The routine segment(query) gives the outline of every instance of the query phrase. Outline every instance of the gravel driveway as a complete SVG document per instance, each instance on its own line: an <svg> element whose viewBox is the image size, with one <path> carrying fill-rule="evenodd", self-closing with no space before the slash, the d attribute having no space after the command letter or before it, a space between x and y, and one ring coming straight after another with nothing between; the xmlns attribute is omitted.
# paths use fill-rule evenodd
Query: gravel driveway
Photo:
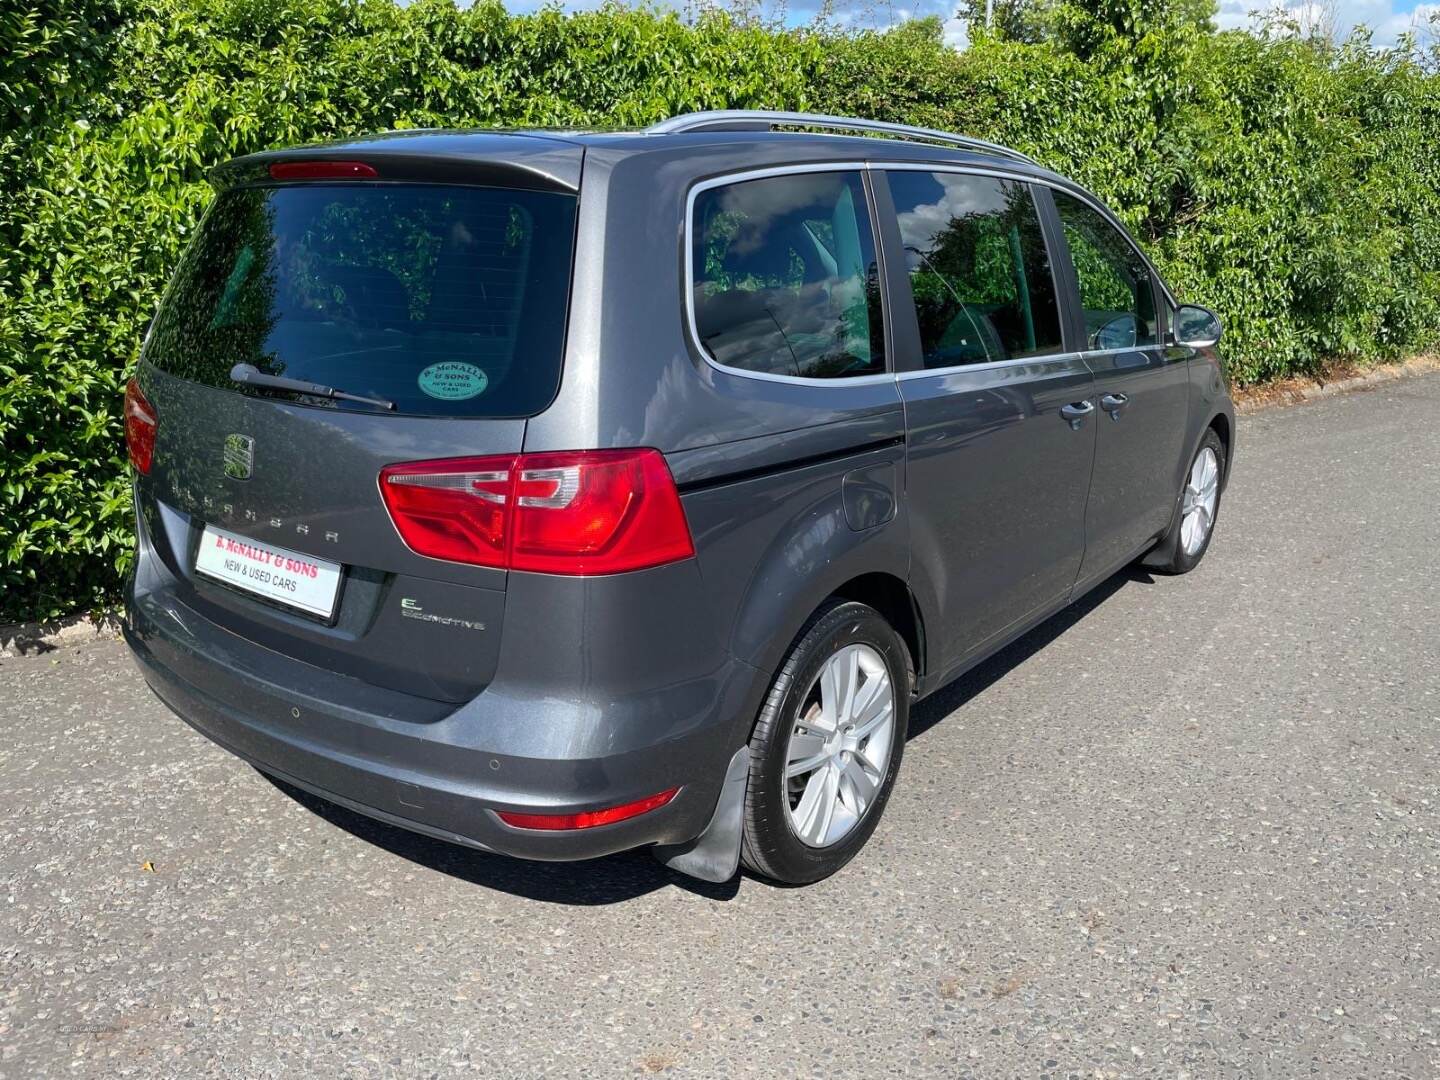
<svg viewBox="0 0 1440 1080"><path fill-rule="evenodd" d="M1119 578L918 708L898 790L870 847L837 878L797 891L746 878L714 888L671 875L642 853L577 865L530 865L447 847L283 791L197 736L150 695L119 644L105 641L0 663L0 1076L628 1076L1433 1076L1440 1072L1440 849L1440 376L1243 418L1239 461L1207 562L1185 579Z"/></svg>

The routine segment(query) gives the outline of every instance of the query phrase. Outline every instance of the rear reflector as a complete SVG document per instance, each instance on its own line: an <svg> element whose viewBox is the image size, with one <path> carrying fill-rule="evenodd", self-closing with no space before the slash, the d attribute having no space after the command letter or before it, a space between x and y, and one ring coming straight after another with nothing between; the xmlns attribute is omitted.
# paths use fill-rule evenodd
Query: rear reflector
<svg viewBox="0 0 1440 1080"><path fill-rule="evenodd" d="M287 161L272 163L269 167L270 177L279 180L344 179L363 179L379 177L376 169L369 164L353 161Z"/></svg>
<svg viewBox="0 0 1440 1080"><path fill-rule="evenodd" d="M398 532L412 550L427 557L514 570L570 575L599 575L638 570L692 557L695 551L675 484L662 455L651 448L565 452L433 460L387 466L379 475L380 492Z"/></svg>
<svg viewBox="0 0 1440 1080"><path fill-rule="evenodd" d="M132 377L127 384L124 399L124 428L129 460L139 473L147 476L151 469L158 426L157 414L140 389L137 380Z"/></svg>
<svg viewBox="0 0 1440 1080"><path fill-rule="evenodd" d="M556 831L585 829L630 819L668 804L678 792L678 787L636 801L605 809L569 814L533 814L496 811L501 820L515 828Z"/></svg>

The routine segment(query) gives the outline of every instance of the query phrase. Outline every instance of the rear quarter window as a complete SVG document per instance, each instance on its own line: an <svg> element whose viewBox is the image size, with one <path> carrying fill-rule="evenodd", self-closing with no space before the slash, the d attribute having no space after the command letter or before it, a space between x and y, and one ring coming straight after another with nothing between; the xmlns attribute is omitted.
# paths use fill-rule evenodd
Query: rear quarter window
<svg viewBox="0 0 1440 1080"><path fill-rule="evenodd" d="M159 369L196 382L262 396L229 380L236 363L251 363L265 373L325 384L351 393L389 399L402 414L491 417L532 415L545 407L556 392L561 370L576 207L574 196L545 192L435 185L349 183L238 188L219 195L181 261L159 311L144 356ZM305 403L373 411L370 406L303 397Z"/></svg>
<svg viewBox="0 0 1440 1080"><path fill-rule="evenodd" d="M883 327L875 246L863 181L857 172L800 172L735 182L702 189L693 200L691 270L694 323L700 345L712 360L727 367L763 374L812 379L841 379L885 372Z"/></svg>

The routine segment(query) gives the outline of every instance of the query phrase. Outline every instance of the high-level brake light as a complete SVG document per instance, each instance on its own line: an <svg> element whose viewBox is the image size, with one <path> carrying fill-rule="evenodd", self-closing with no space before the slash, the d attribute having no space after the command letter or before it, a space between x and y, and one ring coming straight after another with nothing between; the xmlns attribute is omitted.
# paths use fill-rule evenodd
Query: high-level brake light
<svg viewBox="0 0 1440 1080"><path fill-rule="evenodd" d="M352 179L369 179L378 177L377 169L367 163L355 161L283 161L271 163L268 170L271 177L278 180Z"/></svg>

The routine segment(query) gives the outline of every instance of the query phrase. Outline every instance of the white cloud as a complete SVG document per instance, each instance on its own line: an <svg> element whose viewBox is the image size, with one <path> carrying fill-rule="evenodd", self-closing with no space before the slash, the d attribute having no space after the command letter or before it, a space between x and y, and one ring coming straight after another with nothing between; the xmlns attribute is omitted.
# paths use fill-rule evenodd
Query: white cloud
<svg viewBox="0 0 1440 1080"><path fill-rule="evenodd" d="M1304 26L1325 28L1341 41L1359 26L1368 27L1373 33L1374 43L1382 46L1394 44L1401 34L1423 25L1430 14L1440 11L1440 4L1420 4L1412 11L1398 10L1394 0L1309 0L1309 2L1290 2L1283 5L1286 11ZM1220 0L1216 22L1222 29L1239 28L1253 28L1259 24L1259 15L1275 6L1253 0Z"/></svg>
<svg viewBox="0 0 1440 1080"><path fill-rule="evenodd" d="M898 215L899 227L907 245L933 251L940 236L953 220L976 215L1003 214L1009 206L1010 190L1018 185L1001 185L988 178L956 175L935 175L916 182L941 187L938 201L918 205Z"/></svg>
<svg viewBox="0 0 1440 1080"><path fill-rule="evenodd" d="M1405 32L1418 32L1423 42L1427 35L1432 35L1440 28L1440 24L1432 23L1431 19L1440 19L1440 3L1423 3L1417 5L1413 11L1392 13L1391 19L1383 31L1389 35L1388 40L1392 40Z"/></svg>

